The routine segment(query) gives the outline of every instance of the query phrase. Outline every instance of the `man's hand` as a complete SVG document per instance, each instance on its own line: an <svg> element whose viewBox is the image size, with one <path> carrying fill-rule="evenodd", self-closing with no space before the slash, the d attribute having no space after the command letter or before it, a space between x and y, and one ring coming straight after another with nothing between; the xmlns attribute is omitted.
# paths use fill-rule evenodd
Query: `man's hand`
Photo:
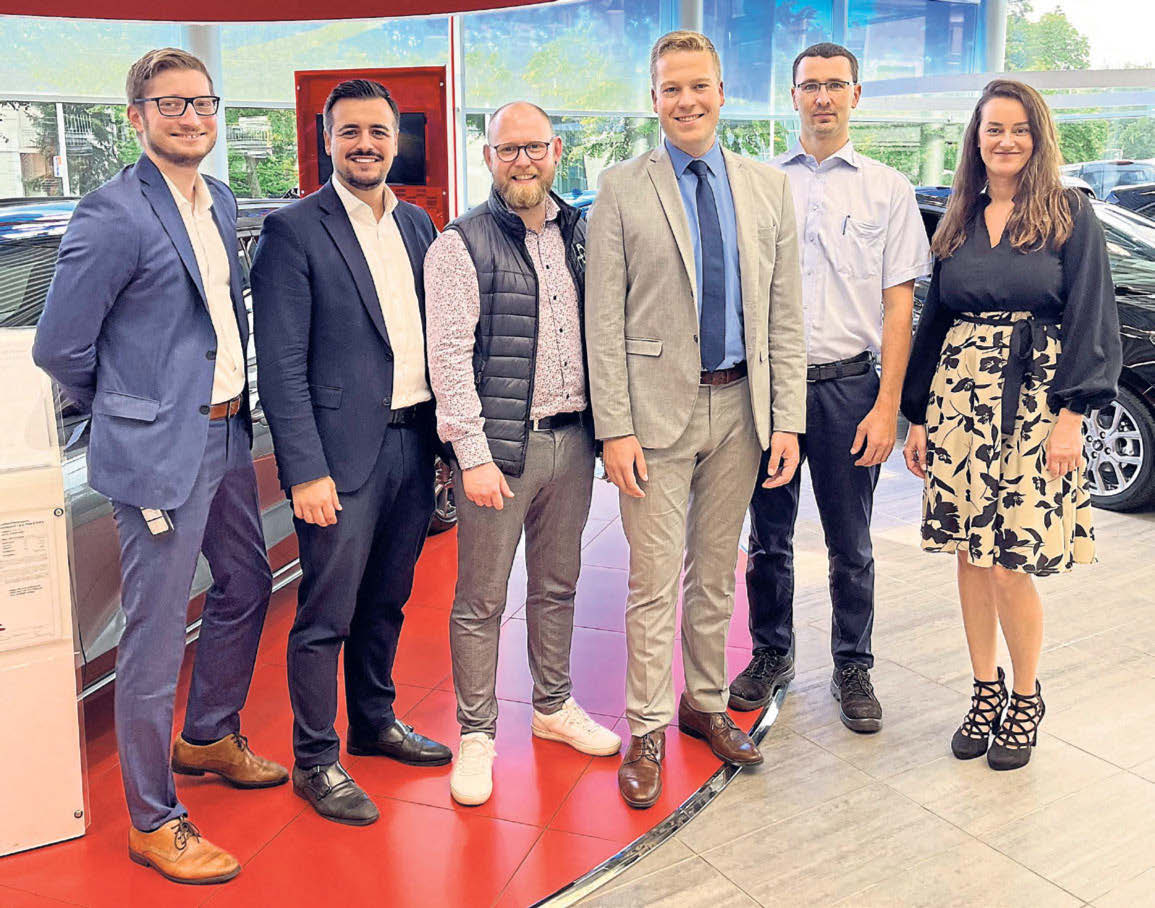
<svg viewBox="0 0 1155 908"><path fill-rule="evenodd" d="M291 495L295 516L307 523L322 526L336 525L337 519L336 512L341 510L335 484L329 475L292 486Z"/></svg>
<svg viewBox="0 0 1155 908"><path fill-rule="evenodd" d="M767 479L762 483L762 487L768 489L784 486L791 481L799 465L800 455L797 434L786 432L773 432L771 436L770 451L767 469Z"/></svg>
<svg viewBox="0 0 1155 908"><path fill-rule="evenodd" d="M462 471L462 485L467 499L479 507L491 507L499 511L503 509L505 498L513 499L514 495L509 486L503 473L492 461Z"/></svg>
<svg viewBox="0 0 1155 908"><path fill-rule="evenodd" d="M896 441L897 427L897 409L877 402L858 425L850 451L852 455L862 447L863 453L854 464L863 467L876 466L886 461L892 451Z"/></svg>
<svg viewBox="0 0 1155 908"><path fill-rule="evenodd" d="M922 479L926 478L927 433L924 425L910 424L903 450L903 454L908 470L914 475Z"/></svg>
<svg viewBox="0 0 1155 908"><path fill-rule="evenodd" d="M1080 468L1085 462L1083 458L1082 415L1064 408L1060 413L1048 437L1045 448L1046 468L1052 478L1058 478Z"/></svg>
<svg viewBox="0 0 1155 908"><path fill-rule="evenodd" d="M603 446L603 461L607 478L617 486L622 493L637 498L644 498L644 493L635 481L635 472L640 481L649 481L643 451L635 435L630 435L604 441Z"/></svg>

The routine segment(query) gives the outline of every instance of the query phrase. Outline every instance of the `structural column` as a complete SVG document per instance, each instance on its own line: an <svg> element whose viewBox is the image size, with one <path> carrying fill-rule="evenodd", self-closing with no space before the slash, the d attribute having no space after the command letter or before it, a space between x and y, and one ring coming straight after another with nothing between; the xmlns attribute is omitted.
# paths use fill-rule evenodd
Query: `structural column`
<svg viewBox="0 0 1155 908"><path fill-rule="evenodd" d="M226 125L221 44L219 24L187 24L182 27L182 43L185 49L203 61L211 76L215 94L220 95L222 99L217 115L218 136L215 146L201 166L202 171L228 183L227 129Z"/></svg>
<svg viewBox="0 0 1155 908"><path fill-rule="evenodd" d="M985 18L984 25L985 46L984 51L984 71L990 73L1003 72L1005 67L1006 29L1008 10L1008 0L986 0L984 7Z"/></svg>

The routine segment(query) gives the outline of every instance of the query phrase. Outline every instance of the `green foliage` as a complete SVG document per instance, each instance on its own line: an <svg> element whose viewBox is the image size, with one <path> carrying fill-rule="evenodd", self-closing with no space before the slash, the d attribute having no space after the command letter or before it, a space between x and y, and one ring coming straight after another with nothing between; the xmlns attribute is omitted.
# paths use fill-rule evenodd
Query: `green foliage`
<svg viewBox="0 0 1155 908"><path fill-rule="evenodd" d="M225 108L226 125L236 125L241 117L263 116L268 119L271 132L271 152L267 157L250 158L240 151L229 148L229 184L238 197L281 197L298 185L296 120L295 111L290 109L265 109Z"/></svg>
<svg viewBox="0 0 1155 908"><path fill-rule="evenodd" d="M1060 121L1057 126L1060 148L1064 163L1072 163L1098 160L1104 157L1109 137L1109 123L1105 120Z"/></svg>
<svg viewBox="0 0 1155 908"><path fill-rule="evenodd" d="M1145 117L1128 121L1119 134L1118 145L1124 158L1155 158L1155 117Z"/></svg>
<svg viewBox="0 0 1155 908"><path fill-rule="evenodd" d="M1057 5L1053 11L1045 13L1034 22L1030 17L1034 8L1029 0L1012 0L1007 18L1006 70L1078 70L1088 68L1090 63L1089 41L1074 25Z"/></svg>

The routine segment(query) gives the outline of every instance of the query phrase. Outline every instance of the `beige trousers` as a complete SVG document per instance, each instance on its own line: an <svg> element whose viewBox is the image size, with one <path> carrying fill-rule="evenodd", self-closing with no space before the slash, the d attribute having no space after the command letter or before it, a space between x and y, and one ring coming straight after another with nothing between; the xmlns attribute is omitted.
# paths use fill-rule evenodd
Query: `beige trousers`
<svg viewBox="0 0 1155 908"><path fill-rule="evenodd" d="M622 519L630 550L629 591L626 607L627 667L627 718L632 735L642 735L669 725L675 712L672 665L679 580L685 551L685 576L683 586L682 646L687 698L696 709L709 712L725 711L729 695L725 645L733 607L738 546L744 518L756 482L761 452L755 428L746 378L725 386L700 386L690 422L681 437L670 447L644 450L649 480L641 484L645 498L620 497Z"/></svg>

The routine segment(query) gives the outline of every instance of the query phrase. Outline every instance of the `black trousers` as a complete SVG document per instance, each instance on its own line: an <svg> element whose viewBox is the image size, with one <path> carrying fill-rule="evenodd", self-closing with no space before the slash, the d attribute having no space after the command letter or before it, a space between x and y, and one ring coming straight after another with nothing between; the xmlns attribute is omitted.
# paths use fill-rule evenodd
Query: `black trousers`
<svg viewBox="0 0 1155 908"><path fill-rule="evenodd" d="M394 721L392 669L403 620L403 606L410 596L416 562L424 543L434 505L432 440L428 426L388 427L376 463L365 484L353 492L338 492L341 507L335 525L322 527L295 519L303 576L299 586L297 615L288 639L288 682L294 717L293 745L296 763L303 768L335 762L339 754L339 740L334 727L337 710L337 659L344 644L345 690L349 725L367 734Z"/></svg>
<svg viewBox="0 0 1155 908"><path fill-rule="evenodd" d="M858 424L874 406L880 384L874 369L860 375L807 384L807 433L799 439L802 457L808 464L828 552L830 593L833 607L831 646L836 668L855 662L870 668L873 664L870 641L874 614L874 565L870 532L873 496L881 468L856 466L850 450ZM794 646L793 621L794 576L793 537L799 502L801 465L790 484L776 489L756 488L751 505L751 525L746 573L750 629L754 647L792 654ZM764 454L759 477L764 477L769 454Z"/></svg>

